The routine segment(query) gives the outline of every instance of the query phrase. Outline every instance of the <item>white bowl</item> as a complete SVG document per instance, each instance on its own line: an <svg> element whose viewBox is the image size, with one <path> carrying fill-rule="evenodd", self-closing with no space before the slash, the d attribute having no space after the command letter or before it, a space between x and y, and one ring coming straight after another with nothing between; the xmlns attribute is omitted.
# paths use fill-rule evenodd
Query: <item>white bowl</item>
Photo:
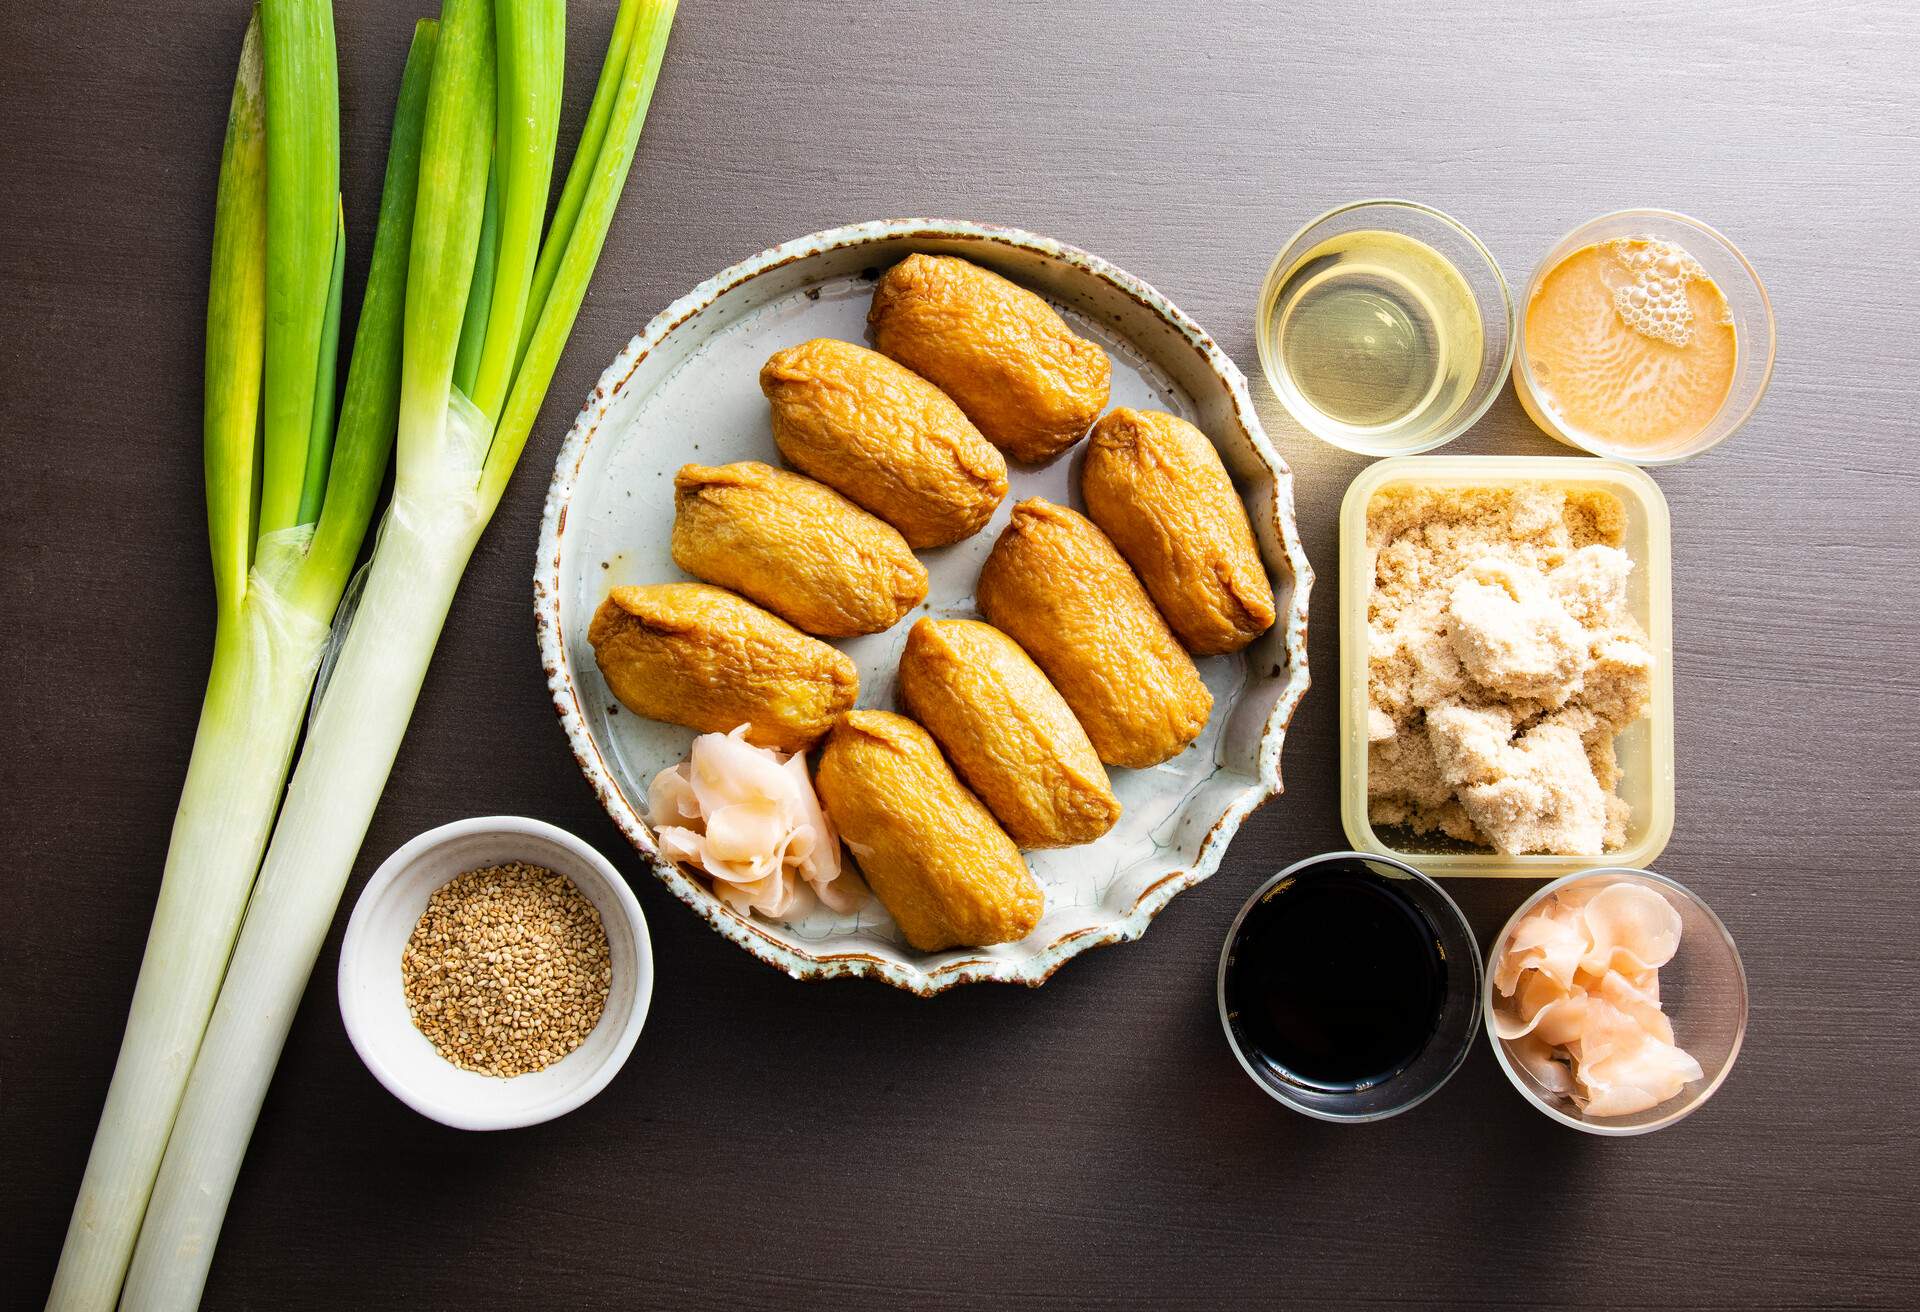
<svg viewBox="0 0 1920 1312"><path fill-rule="evenodd" d="M1207 333L1152 287L1087 252L1029 232L955 220L898 219L852 225L785 242L713 277L661 312L604 373L560 452L547 503L534 582L540 650L553 700L581 768L614 821L672 891L733 943L796 978L868 976L923 995L979 980L1039 985L1064 962L1092 948L1137 939L1169 900L1214 873L1242 819L1281 791L1281 750L1287 724L1307 685L1307 600L1313 577L1294 522L1292 474L1260 426L1241 374ZM1243 652L1197 662L1215 702L1208 728L1188 750L1154 769L1110 772L1124 815L1097 843L1026 854L1047 898L1046 912L1027 939L988 948L917 952L878 903L842 916L823 910L787 922L740 915L717 899L699 874L663 860L644 816L650 778L686 756L693 733L621 711L597 669L585 631L610 586L685 579L670 557L674 471L685 462L779 461L757 372L773 351L818 336L864 341L873 279L911 252L963 255L1044 296L1082 334L1101 343L1113 364L1111 404L1171 411L1191 420L1215 443L1247 510L1278 601L1278 623ZM1018 500L1036 495L1079 508L1079 450L1038 468L1013 466L1009 494L986 529L964 542L919 554L931 581L927 602L887 632L837 643L859 668L861 706L894 709L899 652L914 618L973 616L977 571Z"/></svg>
<svg viewBox="0 0 1920 1312"><path fill-rule="evenodd" d="M401 847L380 866L361 893L345 931L338 971L339 1003L348 1038L371 1072L392 1093L420 1113L455 1129L500 1130L542 1123L579 1107L606 1086L628 1059L645 1019L653 987L653 962L646 922L633 892L610 862L580 839L552 825L522 817L492 816L457 821L426 832ZM434 890L470 870L517 861L538 865L568 877L600 913L611 955L611 983L601 1020L580 1047L545 1069L509 1079L475 1074L447 1062L413 1023L403 995L401 955Z"/></svg>

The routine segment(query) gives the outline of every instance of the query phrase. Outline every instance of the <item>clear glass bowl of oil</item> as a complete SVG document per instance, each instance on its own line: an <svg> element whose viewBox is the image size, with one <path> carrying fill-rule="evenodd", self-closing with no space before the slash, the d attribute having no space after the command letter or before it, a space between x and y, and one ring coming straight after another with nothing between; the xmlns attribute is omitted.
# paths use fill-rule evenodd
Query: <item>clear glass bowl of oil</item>
<svg viewBox="0 0 1920 1312"><path fill-rule="evenodd" d="M1315 436L1342 449L1373 456L1416 454L1441 446L1474 425L1499 393L1512 363L1513 305L1505 279L1489 251L1463 224L1438 210L1414 202L1384 199L1355 202L1329 211L1304 226L1278 254L1263 285L1255 334L1268 382L1296 421Z"/></svg>

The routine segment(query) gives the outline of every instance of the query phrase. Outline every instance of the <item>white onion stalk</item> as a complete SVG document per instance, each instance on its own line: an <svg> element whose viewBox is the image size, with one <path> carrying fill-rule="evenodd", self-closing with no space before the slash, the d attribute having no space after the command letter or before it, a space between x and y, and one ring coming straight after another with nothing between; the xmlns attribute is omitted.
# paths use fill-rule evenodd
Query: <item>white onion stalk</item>
<svg viewBox="0 0 1920 1312"><path fill-rule="evenodd" d="M125 1285L124 1306L140 1310L197 1306L235 1177L292 1019L395 755L455 590L486 521L474 497L435 501L418 484L395 492L355 613L319 703L210 1026L172 1134ZM468 449L460 456L473 476L480 468Z"/></svg>
<svg viewBox="0 0 1920 1312"><path fill-rule="evenodd" d="M675 0L624 0L578 151L536 265L506 242L493 269L477 271L498 80L500 104L557 108L562 41L496 42L491 0L445 0L427 105L407 304L396 487L358 603L314 715L160 1171L126 1284L125 1305L139 1309L190 1308L199 1298L231 1192L288 1030L384 787L465 566L507 486L580 305L625 179L665 47ZM481 350L484 362L518 357L496 423L453 384L465 307L486 282L492 306L526 304L525 317L489 311L489 333L511 334ZM561 0L498 0L521 28L560 23ZM545 185L495 185L501 202L545 207ZM537 126L521 136L552 151L552 136ZM501 232L522 231L503 213Z"/></svg>
<svg viewBox="0 0 1920 1312"><path fill-rule="evenodd" d="M55 1309L111 1309L117 1297L189 1073L217 996L275 814L316 669L390 458L398 396L401 286L412 211L411 183L384 203L336 442L335 380L344 243L338 193L337 76L330 7L322 0L266 0L249 23L231 99L216 202L207 316L203 444L217 621L211 670L128 1023L49 1299Z"/></svg>
<svg viewBox="0 0 1920 1312"><path fill-rule="evenodd" d="M121 1050L49 1299L49 1308L113 1308L167 1139L222 979L280 796L309 691L328 633L327 623L290 607L266 579L284 576L306 536L295 529L255 570L237 624L223 624L216 639L217 652L168 849L161 887Z"/></svg>

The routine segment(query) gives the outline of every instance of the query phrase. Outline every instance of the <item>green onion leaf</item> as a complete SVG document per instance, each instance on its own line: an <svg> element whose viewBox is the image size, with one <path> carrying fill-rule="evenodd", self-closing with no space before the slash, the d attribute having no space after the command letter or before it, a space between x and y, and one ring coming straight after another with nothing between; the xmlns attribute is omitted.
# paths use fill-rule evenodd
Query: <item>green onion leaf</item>
<svg viewBox="0 0 1920 1312"><path fill-rule="evenodd" d="M258 532L262 536L297 524L314 420L318 372L339 217L338 79L331 8L327 0L265 0L262 5L267 127L267 317L264 368L265 453Z"/></svg>
<svg viewBox="0 0 1920 1312"><path fill-rule="evenodd" d="M316 387L297 524L313 524L319 517L333 441L337 407L337 371L342 309L346 236L343 211L337 202L337 224L331 275L316 373Z"/></svg>
<svg viewBox="0 0 1920 1312"><path fill-rule="evenodd" d="M495 124L495 32L492 0L446 0L443 8L423 131L420 179L407 286L397 479L406 483L410 473L430 475L445 438L449 390L477 252Z"/></svg>
<svg viewBox="0 0 1920 1312"><path fill-rule="evenodd" d="M485 342L497 264L499 218L498 166L489 173L483 216L472 279L468 294L454 366L453 385L463 393L471 397Z"/></svg>
<svg viewBox="0 0 1920 1312"><path fill-rule="evenodd" d="M345 590L392 458L400 401L403 332L425 117L439 27L435 19L417 22L398 93L371 259L342 402L323 507L312 545L294 586L302 608L330 614Z"/></svg>
<svg viewBox="0 0 1920 1312"><path fill-rule="evenodd" d="M231 99L215 208L212 272L207 312L204 399L205 480L217 607L222 623L230 623L244 599L253 538L253 512L265 318L266 196L265 118L260 17L257 7L247 29Z"/></svg>
<svg viewBox="0 0 1920 1312"><path fill-rule="evenodd" d="M533 275L529 303L536 308L545 303L558 269L559 261L579 213L591 168L586 166L598 158L626 66L634 28L642 6L634 0L624 0L618 10L594 96ZM537 309L523 317L515 367L524 356L538 320Z"/></svg>
<svg viewBox="0 0 1920 1312"><path fill-rule="evenodd" d="M471 398L490 421L498 418L518 362L521 325L530 308L530 290L547 209L557 140L564 65L565 6L562 0L498 0L496 11L499 68L495 173L500 185L500 225L498 260L484 350Z"/></svg>
<svg viewBox="0 0 1920 1312"><path fill-rule="evenodd" d="M551 287L540 306L536 326L495 433L482 479L482 499L489 508L497 503L523 449L581 305L621 194L660 70L678 0L626 0L635 11L633 33L599 152L591 161L576 153L566 187L571 190L576 174L585 178L580 206L571 232L549 232L548 247L564 239Z"/></svg>

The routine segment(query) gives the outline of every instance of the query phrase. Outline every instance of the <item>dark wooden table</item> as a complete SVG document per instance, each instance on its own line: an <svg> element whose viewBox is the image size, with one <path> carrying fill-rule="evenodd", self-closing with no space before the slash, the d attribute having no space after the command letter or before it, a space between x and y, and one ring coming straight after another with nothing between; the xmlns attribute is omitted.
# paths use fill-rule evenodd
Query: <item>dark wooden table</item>
<svg viewBox="0 0 1920 1312"><path fill-rule="evenodd" d="M688 1L608 252L517 479L471 568L348 897L385 853L421 829L476 812L538 815L588 836L632 874L651 924L660 974L649 1025L627 1071L593 1104L554 1125L500 1136L457 1134L414 1115L376 1085L345 1043L324 954L252 1143L207 1291L210 1307L1172 1305L1299 1302L1742 1306L1897 1302L1913 1294L1920 911L1917 619L1920 118L1913 73L1920 17L1904 3L1563 6L1325 1L1316 5ZM1288 1114L1249 1084L1224 1047L1212 1001L1213 962L1227 921L1263 874L1344 841L1337 816L1335 515L1344 486L1363 465L1289 431L1255 383L1299 479L1301 527L1319 570L1311 692L1286 746L1287 795L1247 824L1218 877L1176 901L1142 942L1077 960L1040 992L975 986L927 1003L869 983L795 984L722 941L643 873L572 767L534 656L528 572L553 451L600 368L650 316L698 279L772 242L845 221L904 213L981 217L1059 235L1146 277L1209 327L1253 375L1252 303L1269 258L1299 222L1337 201L1402 194L1446 207L1480 232L1515 281L1575 222L1623 205L1678 207L1725 227L1767 278L1781 326L1777 376L1760 415L1723 451L1658 475L1674 519L1680 821L1660 867L1708 896L1743 946L1755 1007L1745 1055L1715 1102L1676 1130L1630 1142L1567 1133L1526 1108L1484 1049L1427 1105L1372 1128L1332 1128ZM243 0L11 0L0 14L0 441L6 873L0 880L0 1303L36 1305L50 1277L124 1020L205 675L212 627L198 453L202 326L213 182ZM415 5L339 0L352 304L357 303L394 90ZM612 3L574 5L567 137L583 112ZM1458 450L1551 453L1508 394ZM1529 886L1476 880L1454 887L1485 936Z"/></svg>

